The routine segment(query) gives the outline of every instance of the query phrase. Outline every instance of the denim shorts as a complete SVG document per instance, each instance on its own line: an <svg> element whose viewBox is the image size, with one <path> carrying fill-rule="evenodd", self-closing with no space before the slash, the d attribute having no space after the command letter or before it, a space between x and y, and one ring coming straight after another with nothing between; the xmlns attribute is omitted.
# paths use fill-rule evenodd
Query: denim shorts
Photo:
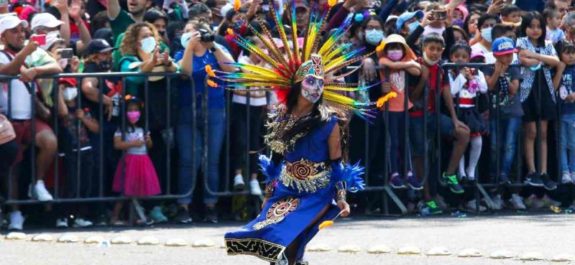
<svg viewBox="0 0 575 265"><path fill-rule="evenodd" d="M426 140L424 136L424 117L410 117L410 138L414 156L423 156L425 151L424 147L426 142L430 144L430 140L434 139L435 134L437 129L436 128L437 120L439 117L439 132L442 137L453 137L455 128L453 124L452 119L445 115L441 114L429 113L427 117L427 138ZM427 148L430 150L430 147Z"/></svg>

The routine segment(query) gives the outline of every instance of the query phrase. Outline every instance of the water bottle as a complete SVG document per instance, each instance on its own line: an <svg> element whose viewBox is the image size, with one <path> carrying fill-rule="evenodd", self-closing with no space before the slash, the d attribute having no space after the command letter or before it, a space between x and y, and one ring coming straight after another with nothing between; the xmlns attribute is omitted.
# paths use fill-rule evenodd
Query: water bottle
<svg viewBox="0 0 575 265"><path fill-rule="evenodd" d="M114 94L116 95L112 96L113 107L112 112L112 116L119 116L120 112L120 106L119 108L120 99L120 95L118 94Z"/></svg>

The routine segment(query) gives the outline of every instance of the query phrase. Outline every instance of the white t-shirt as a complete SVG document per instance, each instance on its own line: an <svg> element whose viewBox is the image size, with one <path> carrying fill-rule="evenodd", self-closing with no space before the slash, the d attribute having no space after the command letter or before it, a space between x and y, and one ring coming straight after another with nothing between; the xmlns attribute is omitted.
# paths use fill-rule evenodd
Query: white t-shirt
<svg viewBox="0 0 575 265"><path fill-rule="evenodd" d="M11 81L10 98L11 118L18 120L28 120L32 118L32 107L33 99L32 95L24 83L18 79L12 79ZM32 66L55 62L53 58L48 53L39 48L25 59L25 65L29 67ZM7 111L8 83L4 82L0 84L0 104L2 107L1 111ZM7 64L11 62L11 60L4 52L0 52L0 64ZM34 95L38 89L37 86L34 86Z"/></svg>
<svg viewBox="0 0 575 265"><path fill-rule="evenodd" d="M10 92L10 114L12 119L23 120L28 120L32 118L32 106L33 98L28 89L24 83L18 79L13 79L9 82L11 83ZM7 64L11 61L9 57L5 54L0 52L0 64ZM9 95L8 90L8 83L3 81L2 86L2 91L5 96Z"/></svg>
<svg viewBox="0 0 575 265"><path fill-rule="evenodd" d="M476 43L471 47L472 51L472 54L479 53L484 55L485 59L485 63L490 64L494 64L496 60L491 50L490 50L486 48L480 43Z"/></svg>

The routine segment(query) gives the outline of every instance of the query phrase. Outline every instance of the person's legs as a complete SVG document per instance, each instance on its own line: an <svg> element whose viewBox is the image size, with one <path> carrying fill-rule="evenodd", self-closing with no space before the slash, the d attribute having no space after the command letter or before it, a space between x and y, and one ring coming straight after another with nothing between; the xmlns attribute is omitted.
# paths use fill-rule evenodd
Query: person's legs
<svg viewBox="0 0 575 265"><path fill-rule="evenodd" d="M521 118L513 117L502 121L501 131L501 135L505 137L500 139L504 140L499 144L503 146L503 153L499 155L502 157L501 169L501 173L505 175L505 176L509 176L517 148L517 142L519 129L521 125ZM502 126L504 122L505 126Z"/></svg>
<svg viewBox="0 0 575 265"><path fill-rule="evenodd" d="M469 160L469 164L467 168L467 175L469 178L471 180L475 179L475 175L476 167L480 158L481 154L482 146L482 136L480 135L478 136L474 136L471 140L471 146Z"/></svg>
<svg viewBox="0 0 575 265"><path fill-rule="evenodd" d="M51 129L48 128L41 131L38 131L36 135L36 145L39 150L37 156L36 166L37 170L37 180L43 180L47 171L53 162L55 155L57 151L57 139L55 135Z"/></svg>
<svg viewBox="0 0 575 265"><path fill-rule="evenodd" d="M574 119L569 122L568 124L564 124L567 130L566 132L566 136L567 142L566 140L567 153L568 153L567 157L568 169L572 174L575 173L575 116Z"/></svg>
<svg viewBox="0 0 575 265"><path fill-rule="evenodd" d="M402 118L402 113L394 112L388 112L388 121L389 143L390 147L389 152L389 166L391 175L393 175L400 172L400 165L399 150L400 140L399 138L401 133L399 132L400 128L400 121L403 117Z"/></svg>
<svg viewBox="0 0 575 265"><path fill-rule="evenodd" d="M247 115L247 104L232 103L232 116L230 117L234 133L233 134L233 143L232 150L234 159L232 165L235 171L234 174L234 189L243 189L245 184L243 178L243 170L246 165L248 148L247 143L247 134L248 126ZM251 130L254 127L250 127Z"/></svg>
<svg viewBox="0 0 575 265"><path fill-rule="evenodd" d="M449 136L454 137L453 149L451 155L446 171L446 175L451 175L455 174L461 158L465 152L467 148L469 142L469 138L470 132L468 126L459 126L455 128L451 119L444 115L440 115L440 133L444 136Z"/></svg>
<svg viewBox="0 0 575 265"><path fill-rule="evenodd" d="M528 122L524 124L524 144L525 160L529 175L536 172L535 164L534 159L535 159L534 152L534 147L536 136L536 122Z"/></svg>
<svg viewBox="0 0 575 265"><path fill-rule="evenodd" d="M548 154L547 149L548 151L547 139L548 125L548 121L544 121L542 120L540 124L540 137L539 139L541 148L540 153L540 161L539 159L540 170L541 174L546 174L547 172L547 160Z"/></svg>
<svg viewBox="0 0 575 265"><path fill-rule="evenodd" d="M200 167L201 151L201 143L199 147L195 140L200 138L201 130L197 130L193 122L193 117L197 112L190 107L181 108L179 115L179 120L176 132L176 140L179 153L178 176L179 187L178 194L187 196L178 199L178 204L187 210L188 206L192 200L196 177L198 168Z"/></svg>
<svg viewBox="0 0 575 265"><path fill-rule="evenodd" d="M559 143L560 151L560 155L561 171L562 175L565 175L569 173L568 154L568 136L569 128L567 128L571 125L569 123L563 120L561 121L560 138L560 145Z"/></svg>
<svg viewBox="0 0 575 265"><path fill-rule="evenodd" d="M225 109L212 109L208 115L208 135L205 137L208 137L207 172L204 172L206 176L208 190L204 193L204 202L209 209L214 209L217 202L217 196L212 193L219 190L220 171L219 173L220 160L220 156L225 134Z"/></svg>

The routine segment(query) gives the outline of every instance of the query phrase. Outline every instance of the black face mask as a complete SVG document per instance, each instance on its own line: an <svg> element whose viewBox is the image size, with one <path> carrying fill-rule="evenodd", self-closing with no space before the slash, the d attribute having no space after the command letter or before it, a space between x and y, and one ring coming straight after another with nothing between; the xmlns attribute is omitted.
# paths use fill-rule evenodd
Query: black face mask
<svg viewBox="0 0 575 265"><path fill-rule="evenodd" d="M159 35L162 37L164 37L166 32L164 31L158 31Z"/></svg>
<svg viewBox="0 0 575 265"><path fill-rule="evenodd" d="M106 60L98 63L98 67L102 70L107 71L111 69L112 67L112 65L110 61Z"/></svg>
<svg viewBox="0 0 575 265"><path fill-rule="evenodd" d="M14 52L19 52L23 49L21 48L17 48L7 43L6 46L8 49Z"/></svg>

